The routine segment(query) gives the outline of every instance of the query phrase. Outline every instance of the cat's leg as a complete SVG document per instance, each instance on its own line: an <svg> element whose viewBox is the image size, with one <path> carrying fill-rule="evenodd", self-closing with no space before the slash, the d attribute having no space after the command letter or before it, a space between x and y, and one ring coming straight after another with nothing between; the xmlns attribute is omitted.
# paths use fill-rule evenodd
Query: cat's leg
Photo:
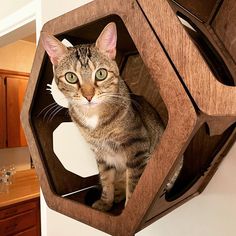
<svg viewBox="0 0 236 236"><path fill-rule="evenodd" d="M140 151L133 155L131 156L133 157L127 160L126 180L126 200L125 205L126 205L131 196L134 191L137 184L146 166L149 155L147 152Z"/></svg>
<svg viewBox="0 0 236 236"><path fill-rule="evenodd" d="M101 198L94 203L93 203L92 207L99 210L103 211L107 211L110 210L113 204L114 198L114 184L116 172L115 168L107 166L105 163L98 163L98 167L100 176L100 180L102 187L102 191Z"/></svg>
<svg viewBox="0 0 236 236"><path fill-rule="evenodd" d="M115 191L114 202L117 203L121 202L122 201L126 198L126 172L124 171L122 172L116 172L115 183Z"/></svg>

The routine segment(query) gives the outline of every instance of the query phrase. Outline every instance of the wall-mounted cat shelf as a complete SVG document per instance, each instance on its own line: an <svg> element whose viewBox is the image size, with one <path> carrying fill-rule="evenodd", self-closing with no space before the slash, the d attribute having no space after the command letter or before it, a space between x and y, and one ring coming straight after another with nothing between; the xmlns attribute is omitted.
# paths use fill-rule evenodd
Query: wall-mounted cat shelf
<svg viewBox="0 0 236 236"><path fill-rule="evenodd" d="M105 25L112 21L116 22L118 33L118 52L117 61L120 67L122 75L133 92L144 96L159 112L167 125L161 140L147 166L130 200L125 208L121 205L115 206L110 212L106 213L95 210L90 207L97 196L98 179L97 175L82 177L65 168L54 151L53 132L63 123L71 121L65 109L60 110L55 116L47 118L44 109L49 108L53 102L52 96L45 92L48 84L52 82L52 67L48 58L45 53L40 39L35 58L22 113L22 120L30 150L47 204L51 208L61 213L113 235L132 235L201 192L214 174L220 162L231 146L236 136L235 132L236 112L236 90L234 86L227 86L217 80L194 43L186 32L167 2L163 0L156 1L146 0L129 0L124 4L122 0L96 0L91 3L70 12L51 21L44 25L43 30L54 35L59 39L67 38L74 44L89 42L94 42ZM174 173L175 165L184 154L184 164L181 172L174 186L169 193L165 193L165 186L169 177ZM78 147L77 159L82 155Z"/></svg>

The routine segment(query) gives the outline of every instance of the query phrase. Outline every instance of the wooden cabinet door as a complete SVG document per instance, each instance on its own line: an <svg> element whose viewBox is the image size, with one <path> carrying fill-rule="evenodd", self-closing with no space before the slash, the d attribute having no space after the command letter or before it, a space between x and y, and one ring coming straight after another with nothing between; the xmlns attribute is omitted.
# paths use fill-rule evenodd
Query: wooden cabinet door
<svg viewBox="0 0 236 236"><path fill-rule="evenodd" d="M0 75L0 148L5 148L6 146L6 97L5 90L4 77Z"/></svg>
<svg viewBox="0 0 236 236"><path fill-rule="evenodd" d="M0 236L12 236L10 235L19 236L39 236L40 234L40 199L38 198L33 198L33 199L25 201L26 202L20 202L13 205L6 206L1 209L0 210Z"/></svg>
<svg viewBox="0 0 236 236"><path fill-rule="evenodd" d="M20 118L20 114L22 106L23 100L27 85L28 81L26 78L15 77L13 76L8 76L6 79L6 87L7 93L6 91L7 96L6 100L7 120L6 125L7 123L7 139L8 147L16 147L25 146L27 145L24 133L21 125Z"/></svg>

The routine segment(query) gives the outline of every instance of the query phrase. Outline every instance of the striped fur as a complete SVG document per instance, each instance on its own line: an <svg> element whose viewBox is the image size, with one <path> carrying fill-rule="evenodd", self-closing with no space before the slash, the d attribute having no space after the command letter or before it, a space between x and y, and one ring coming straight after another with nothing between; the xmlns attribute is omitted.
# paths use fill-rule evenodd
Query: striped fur
<svg viewBox="0 0 236 236"><path fill-rule="evenodd" d="M101 199L92 204L94 208L104 211L108 211L112 206L114 202L118 202L126 199L126 203L130 198L144 170L150 156L164 131L164 126L159 116L155 110L144 98L131 94L130 93L125 83L119 76L119 70L114 59L115 52L114 45L115 36L110 40L111 42L107 50L103 44L109 42L110 33L116 34L114 23L110 23L102 32L95 44L87 45L79 45L74 47L61 49L62 45L56 39L50 44L57 45L64 54L51 54L50 50L46 44L48 39L44 39L45 43L45 47L54 64L54 76L59 88L67 98L69 103L69 113L72 119L76 124L96 155L102 189ZM95 80L95 73L100 68L104 68L107 72L107 77L102 81ZM68 83L65 79L66 72L73 72L78 78L77 83L73 84ZM88 120L94 120L90 117L96 117L96 124L90 125ZM91 102L87 99L92 97ZM114 32L106 32L110 30Z"/></svg>

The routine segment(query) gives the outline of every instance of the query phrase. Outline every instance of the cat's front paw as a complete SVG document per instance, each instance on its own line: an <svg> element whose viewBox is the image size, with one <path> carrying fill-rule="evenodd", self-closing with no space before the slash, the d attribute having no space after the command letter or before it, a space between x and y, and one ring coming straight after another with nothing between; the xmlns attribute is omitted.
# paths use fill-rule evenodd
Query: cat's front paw
<svg viewBox="0 0 236 236"><path fill-rule="evenodd" d="M92 207L95 209L102 211L109 211L111 209L112 205L112 203L108 203L100 199L98 200L97 201L93 203Z"/></svg>

